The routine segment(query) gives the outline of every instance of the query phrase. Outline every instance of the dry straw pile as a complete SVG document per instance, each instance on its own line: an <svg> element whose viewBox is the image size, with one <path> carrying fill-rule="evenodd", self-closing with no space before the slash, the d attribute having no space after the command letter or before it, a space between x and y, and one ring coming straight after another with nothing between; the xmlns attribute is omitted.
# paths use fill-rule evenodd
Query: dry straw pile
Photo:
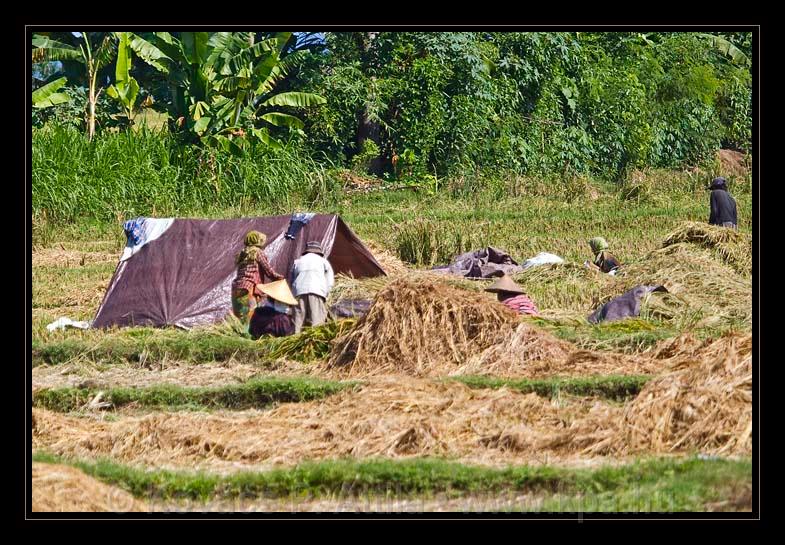
<svg viewBox="0 0 785 545"><path fill-rule="evenodd" d="M32 466L32 511L37 512L140 512L148 510L144 502L137 500L129 493L119 488L107 485L85 474L77 469L62 465L34 462Z"/></svg>
<svg viewBox="0 0 785 545"><path fill-rule="evenodd" d="M623 458L648 453L750 454L751 450L752 336L730 335L697 347L690 343L687 353L671 353L664 346L657 361L672 370L648 383L635 399L620 407L601 400L585 398L550 399L507 389L471 389L460 383L419 379L398 375L374 378L359 390L346 390L321 401L283 404L270 411L248 411L217 413L159 413L141 417L122 417L112 422L68 416L34 408L33 446L60 454L82 457L110 456L122 461L170 466L203 467L221 470L261 464L291 464L310 459L380 456L390 457L441 456L479 463L507 463L568 462L597 457Z"/></svg>
<svg viewBox="0 0 785 545"><path fill-rule="evenodd" d="M558 339L551 334L528 323L520 323L512 336L474 356L464 365L457 369L454 374L487 375L506 377L520 377L535 378L561 376L622 375L655 374L661 373L666 364L651 358L634 356L622 354L576 349L572 344Z"/></svg>
<svg viewBox="0 0 785 545"><path fill-rule="evenodd" d="M421 278L408 281L403 279L392 282L378 293L369 311L345 337L337 338L326 368L341 368L345 373L366 375L398 372L413 375L432 374L435 368L450 369L465 362L468 357L509 336L519 320L517 314L496 302L487 294L463 290L431 279Z"/></svg>
<svg viewBox="0 0 785 545"><path fill-rule="evenodd" d="M90 458L109 456L120 461L170 467L207 468L220 471L250 466L292 464L307 460L340 458L440 456L481 463L534 463L543 456L533 440L567 428L597 401L584 399L553 401L534 394L525 394L507 389L472 389L458 382L417 379L400 375L376 378L358 391L345 391L320 401L283 404L273 410L214 413L159 413L141 417L129 416L110 422L64 415L34 408L36 424L33 434L33 445L59 454ZM523 430L526 440L514 450L495 444L492 438L509 430Z"/></svg>
<svg viewBox="0 0 785 545"><path fill-rule="evenodd" d="M663 242L663 247L681 243L693 244L711 251L714 256L734 269L740 274L747 276L751 275L752 263L752 237L736 230L697 222L685 222L675 231L668 236Z"/></svg>
<svg viewBox="0 0 785 545"><path fill-rule="evenodd" d="M571 429L557 434L541 445L547 449L562 445L573 449L581 447L583 453L595 455L626 455L644 452L688 452L697 451L708 454L747 455L752 451L752 336L731 334L696 349L692 344L688 354L673 354L668 357L671 372L647 383L641 392L621 410L605 408L574 423Z"/></svg>

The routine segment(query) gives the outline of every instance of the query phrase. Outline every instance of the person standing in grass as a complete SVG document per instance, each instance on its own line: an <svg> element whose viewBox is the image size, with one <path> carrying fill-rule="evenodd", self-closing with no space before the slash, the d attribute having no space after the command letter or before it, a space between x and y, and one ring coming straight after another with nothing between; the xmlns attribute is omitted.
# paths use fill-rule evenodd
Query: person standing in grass
<svg viewBox="0 0 785 545"><path fill-rule="evenodd" d="M257 305L263 302L265 295L257 289L257 285L277 280L283 280L283 276L272 269L271 265L262 250L266 241L266 235L258 231L250 231L245 236L243 249L236 258L237 272L236 276L232 283L232 307L234 315L243 323L247 324Z"/></svg>
<svg viewBox="0 0 785 545"><path fill-rule="evenodd" d="M509 276L504 275L495 282L484 291L493 293L497 293L497 300L517 313L535 316L539 315L538 309L534 303L520 286Z"/></svg>
<svg viewBox="0 0 785 545"><path fill-rule="evenodd" d="M706 189L711 191L710 200L710 213L709 224L737 229L737 213L736 202L728 192L727 187L727 180L723 177L716 177Z"/></svg>
<svg viewBox="0 0 785 545"><path fill-rule="evenodd" d="M609 245L607 241L602 237L595 237L588 241L591 249L595 257L594 261L590 265L598 268L601 272L615 274L616 269L620 268L620 263L616 257L608 251Z"/></svg>
<svg viewBox="0 0 785 545"><path fill-rule="evenodd" d="M326 300L334 282L334 272L328 260L324 258L324 252L319 242L307 242L306 248L302 256L295 261L292 270L291 279L294 295L298 301L298 305L295 309L294 321L296 333L300 333L304 325L315 326L322 324L327 320L328 313L326 305Z"/></svg>

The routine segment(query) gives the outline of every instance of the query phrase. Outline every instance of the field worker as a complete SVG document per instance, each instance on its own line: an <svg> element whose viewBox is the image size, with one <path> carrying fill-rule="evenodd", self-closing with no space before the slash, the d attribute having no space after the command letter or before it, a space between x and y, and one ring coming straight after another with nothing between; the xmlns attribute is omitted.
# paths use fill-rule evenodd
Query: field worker
<svg viewBox="0 0 785 545"><path fill-rule="evenodd" d="M232 307L234 315L244 324L248 322L256 306L261 303L265 296L256 286L268 282L283 279L283 276L274 271L262 250L266 241L266 235L257 231L250 231L245 236L243 249L236 258L237 272L236 276L232 283Z"/></svg>
<svg viewBox="0 0 785 545"><path fill-rule="evenodd" d="M509 275L504 275L484 290L488 292L497 293L497 300L519 314L525 314L534 316L538 316L538 309L531 299L527 296L525 292Z"/></svg>
<svg viewBox="0 0 785 545"><path fill-rule="evenodd" d="M614 275L620 264L617 258L608 251L609 245L603 237L595 237L588 241L589 244L592 251L595 256L593 263L589 264L587 261L586 264L598 268L600 271Z"/></svg>
<svg viewBox="0 0 785 545"><path fill-rule="evenodd" d="M264 303L257 306L254 311L249 324L249 332L254 340L266 335L277 337L292 335L294 331L293 310L298 303L285 280L280 280L270 283L257 285L257 289L267 295Z"/></svg>
<svg viewBox="0 0 785 545"><path fill-rule="evenodd" d="M296 333L300 332L304 325L316 326L325 322L328 315L326 304L327 297L334 284L334 275L333 270L328 260L323 257L324 253L321 245L317 242L308 242L303 255L294 262L291 275L294 295L298 300L298 306L295 310L294 320Z"/></svg>
<svg viewBox="0 0 785 545"><path fill-rule="evenodd" d="M706 190L711 190L710 201L710 213L709 224L737 229L737 213L736 202L728 192L726 179L722 177L718 177L713 180Z"/></svg>

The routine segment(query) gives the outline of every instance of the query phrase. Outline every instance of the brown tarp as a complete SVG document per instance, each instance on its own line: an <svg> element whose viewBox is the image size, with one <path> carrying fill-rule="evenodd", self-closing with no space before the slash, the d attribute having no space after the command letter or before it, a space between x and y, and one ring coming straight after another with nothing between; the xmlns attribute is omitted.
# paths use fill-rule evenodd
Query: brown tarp
<svg viewBox="0 0 785 545"><path fill-rule="evenodd" d="M119 263L92 324L96 328L115 326L159 326L174 325L188 328L222 321L231 311L231 283L236 274L235 257L242 248L244 235L250 230L258 230L268 235L265 251L274 269L288 278L294 260L301 255L308 241L319 241L336 274L343 273L359 278L385 275L384 271L366 247L338 216L316 214L299 232L293 241L285 238L291 215L224 220L176 219L160 238L150 241L128 260Z"/></svg>

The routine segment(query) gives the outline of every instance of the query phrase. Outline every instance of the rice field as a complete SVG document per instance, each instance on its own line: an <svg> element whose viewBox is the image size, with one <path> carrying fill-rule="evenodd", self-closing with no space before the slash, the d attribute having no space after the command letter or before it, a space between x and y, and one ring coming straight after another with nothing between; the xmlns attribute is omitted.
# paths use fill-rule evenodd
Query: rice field
<svg viewBox="0 0 785 545"><path fill-rule="evenodd" d="M345 194L319 211L339 213L388 270L388 277L364 280L339 277L330 299L367 298L375 301L365 318L335 322L288 339L254 341L233 321L191 331L145 328L46 331L46 325L59 317L92 320L124 244L119 221L78 221L34 235L32 310L33 509L43 511L444 511L541 512L750 511L752 507L752 196L749 177L729 178L741 219L738 233L707 228L708 197L695 173L654 171L637 176L634 187L590 184L571 198L534 180L507 180L514 188L504 200L484 191L462 200L449 195L422 196L409 191ZM486 246L500 247L520 262L545 250L563 257L566 263L532 268L516 275L542 313L539 318L522 318L506 312L483 288L490 284L428 272L457 254ZM638 284L666 284L670 292L648 297L638 318L592 326L585 319L596 307ZM615 278L582 267L591 256L587 239L603 235L625 267ZM249 206L243 214L267 214L266 208ZM212 216L232 217L236 210L212 211Z"/></svg>

